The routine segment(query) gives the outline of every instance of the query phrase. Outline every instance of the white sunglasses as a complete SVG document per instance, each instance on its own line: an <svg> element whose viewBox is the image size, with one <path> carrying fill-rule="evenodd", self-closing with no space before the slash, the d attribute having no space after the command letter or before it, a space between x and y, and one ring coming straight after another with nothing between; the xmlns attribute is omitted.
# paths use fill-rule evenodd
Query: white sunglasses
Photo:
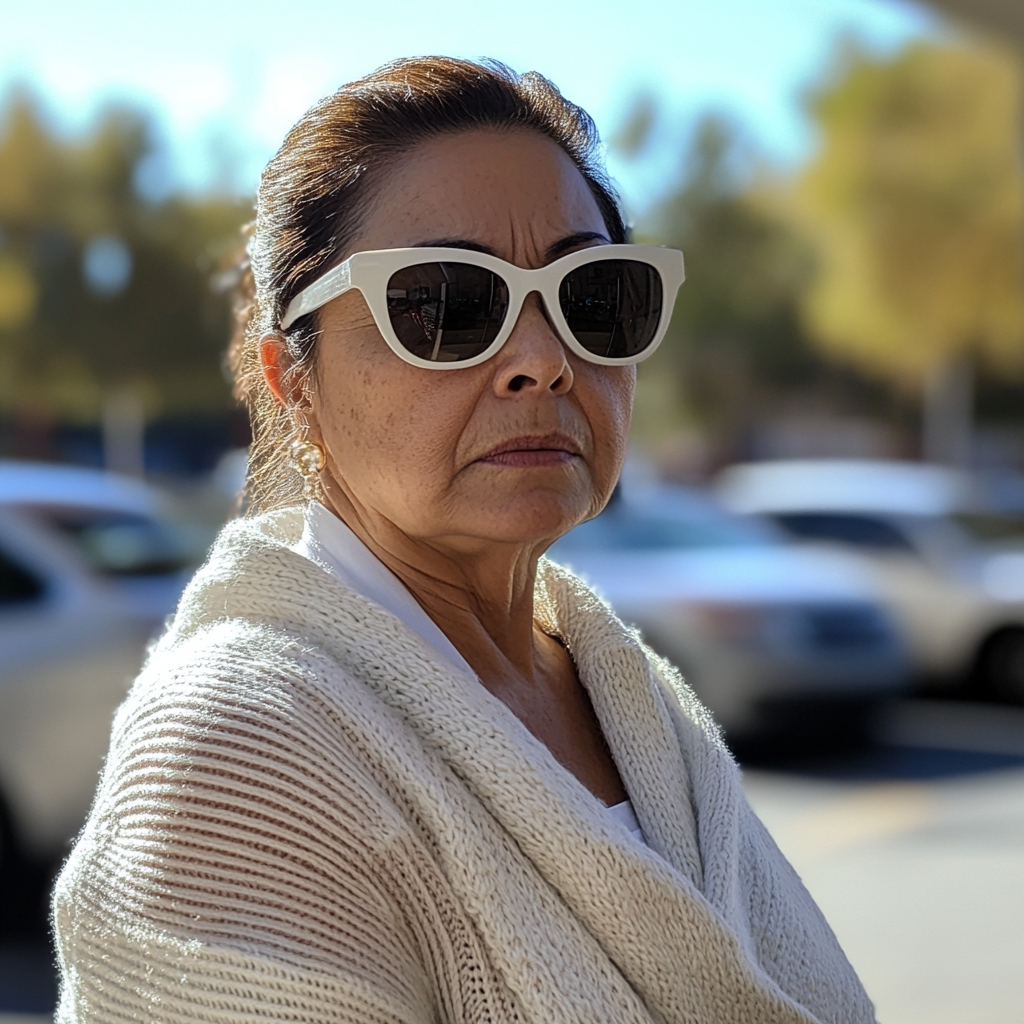
<svg viewBox="0 0 1024 1024"><path fill-rule="evenodd" d="M358 252L302 290L290 303L281 322L281 330L353 288L360 290L385 341L402 360L431 370L477 366L492 356L508 341L527 295L538 291L553 326L566 346L582 359L605 366L640 363L654 352L665 335L678 290L685 278L682 252L653 246L616 244L591 247L564 256L544 267L529 271L487 254L451 247L424 247Z"/></svg>

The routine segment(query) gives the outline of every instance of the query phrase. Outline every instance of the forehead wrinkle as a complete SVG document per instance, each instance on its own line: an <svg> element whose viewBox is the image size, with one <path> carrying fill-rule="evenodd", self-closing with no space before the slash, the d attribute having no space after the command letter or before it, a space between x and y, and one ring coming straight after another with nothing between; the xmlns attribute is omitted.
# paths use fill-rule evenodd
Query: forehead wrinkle
<svg viewBox="0 0 1024 1024"><path fill-rule="evenodd" d="M544 266L576 245L595 238L606 238L601 232L584 229L573 230L570 222L564 222L555 229L549 232L546 224L538 225L534 219L528 220L523 231L517 230L514 216L510 212L511 262L531 267Z"/></svg>
<svg viewBox="0 0 1024 1024"><path fill-rule="evenodd" d="M437 139L409 152L375 190L357 242L350 250L423 244L422 239L460 239L526 266L543 265L553 259L552 248L567 237L594 230L607 231L603 216L583 175L567 155L554 143L543 139L527 142L531 147L540 141L544 164L539 183L529 179L509 180L507 192L483 180L495 175L500 179L504 169L485 158L463 162L461 166L445 166L444 140ZM500 134L483 133L479 140L489 147L493 139L499 148L508 140ZM427 174L422 178L415 167L418 154L426 158ZM478 194L490 194L490 201L479 206L475 200ZM395 211L391 203L397 191L402 211Z"/></svg>

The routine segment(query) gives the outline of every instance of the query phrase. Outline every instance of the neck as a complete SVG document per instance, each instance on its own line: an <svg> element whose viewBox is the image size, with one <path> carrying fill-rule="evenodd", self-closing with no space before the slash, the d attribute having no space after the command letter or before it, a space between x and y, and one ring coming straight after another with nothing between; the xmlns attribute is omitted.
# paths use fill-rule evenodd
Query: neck
<svg viewBox="0 0 1024 1024"><path fill-rule="evenodd" d="M536 680L544 670L546 651L539 648L552 642L534 624L534 589L537 565L544 544L468 543L465 538L412 538L382 517L356 505L348 496L332 488L323 504L345 522L374 555L397 576L489 689L501 689L514 677L528 683Z"/></svg>

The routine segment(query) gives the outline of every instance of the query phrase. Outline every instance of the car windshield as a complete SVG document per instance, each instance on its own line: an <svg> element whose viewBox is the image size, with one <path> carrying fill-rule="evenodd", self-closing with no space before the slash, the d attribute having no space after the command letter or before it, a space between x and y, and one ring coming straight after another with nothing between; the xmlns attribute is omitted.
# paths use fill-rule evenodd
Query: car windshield
<svg viewBox="0 0 1024 1024"><path fill-rule="evenodd" d="M777 538L771 529L758 521L735 518L704 508L674 512L640 511L618 506L573 529L554 546L553 553L599 549L626 550L630 551L748 546L775 542Z"/></svg>
<svg viewBox="0 0 1024 1024"><path fill-rule="evenodd" d="M829 541L842 544L881 550L914 552L914 545L895 525L883 518L866 514L827 512L778 513L774 519L792 535L800 540Z"/></svg>
<svg viewBox="0 0 1024 1024"><path fill-rule="evenodd" d="M89 510L51 509L35 510L46 521L74 543L80 553L93 568L104 575L119 576L135 576L168 574L197 565L202 559L211 538L208 531L137 515Z"/></svg>

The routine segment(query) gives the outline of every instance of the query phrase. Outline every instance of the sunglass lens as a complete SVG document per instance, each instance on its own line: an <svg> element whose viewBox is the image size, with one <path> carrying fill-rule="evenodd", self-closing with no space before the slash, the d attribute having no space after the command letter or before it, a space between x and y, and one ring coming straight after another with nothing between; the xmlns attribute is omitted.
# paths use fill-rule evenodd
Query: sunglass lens
<svg viewBox="0 0 1024 1024"><path fill-rule="evenodd" d="M508 288L502 279L487 269L468 264L447 262L433 262L404 268L392 275L387 286L387 303L391 323L400 342L413 355L430 362L455 362L467 360L484 352L497 336L508 310Z"/></svg>
<svg viewBox="0 0 1024 1024"><path fill-rule="evenodd" d="M663 303L663 290L660 273L650 264L632 260L605 259L586 264L569 272L561 282L559 293L561 310L574 337L590 353L607 358L620 359L634 356L644 351L654 339L661 319Z"/></svg>

